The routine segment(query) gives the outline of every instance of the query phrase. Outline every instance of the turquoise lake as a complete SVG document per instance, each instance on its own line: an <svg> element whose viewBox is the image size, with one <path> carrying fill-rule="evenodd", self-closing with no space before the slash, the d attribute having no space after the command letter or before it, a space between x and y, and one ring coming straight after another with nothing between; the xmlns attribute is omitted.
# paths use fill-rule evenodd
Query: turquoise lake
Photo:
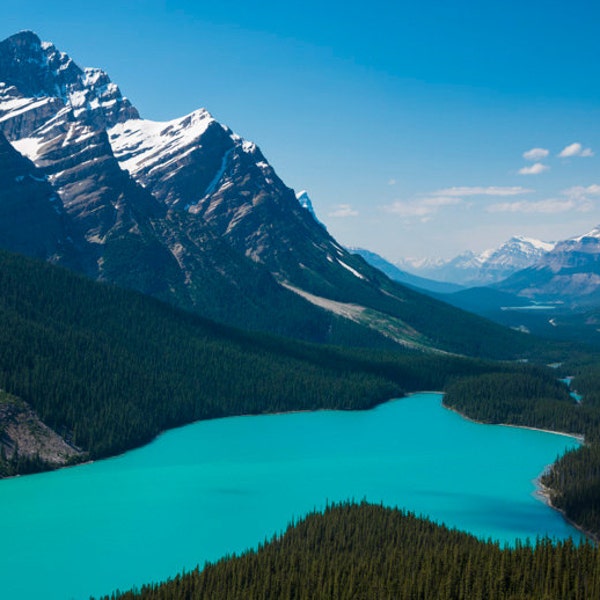
<svg viewBox="0 0 600 600"><path fill-rule="evenodd" d="M473 423L442 407L440 393L421 393L362 412L326 411L224 419L202 422L167 432L147 446L115 458L54 472L0 481L0 539L3 545L0 566L0 597L8 599L80 599L167 578L182 570L252 547L284 529L288 522L330 502L353 498L402 507L480 536L506 542L543 535L560 538L581 536L563 518L535 497L534 479L561 453L579 444L572 438L543 432Z"/></svg>

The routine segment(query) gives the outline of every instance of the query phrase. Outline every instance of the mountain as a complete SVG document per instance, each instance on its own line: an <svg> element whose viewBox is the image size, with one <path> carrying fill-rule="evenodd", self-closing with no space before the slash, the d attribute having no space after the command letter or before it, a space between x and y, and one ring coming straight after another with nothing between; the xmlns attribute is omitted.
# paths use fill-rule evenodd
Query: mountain
<svg viewBox="0 0 600 600"><path fill-rule="evenodd" d="M235 330L185 312L141 294L110 285L103 285L68 270L0 249L0 413L0 476L62 465L69 461L115 454L144 443L165 429L200 419L229 415L320 408L366 408L413 387L415 380L426 386L440 386L439 375L447 370L465 371L469 363L441 356L432 360L447 366L431 370L419 358L396 352L393 372L371 352L363 358L356 350L333 349Z"/></svg>
<svg viewBox="0 0 600 600"><path fill-rule="evenodd" d="M72 267L96 279L111 281L225 322L320 341L334 340L326 333L340 328L355 332L352 322L341 328L338 318L314 307L277 283L270 272L235 250L200 218L181 208L170 206L186 193L184 187L205 189L221 169L223 143L229 152L238 138L217 123L202 111L164 125L140 120L138 112L102 70L79 68L72 59L31 32L22 32L0 43L0 176L11 184L0 191L0 208L13 215L2 224L11 239L5 238L3 247ZM157 127L146 166L154 159L167 170L167 181L178 168L179 173L171 192L158 186L152 192L143 186L155 181L142 167L136 172L141 182L135 181L118 159L125 160L123 144L116 143L115 127L124 122L141 127L151 136ZM37 230L22 227L14 212L16 204L22 214L35 215ZM45 231L47 248L40 249L39 229ZM173 154L176 168L164 155ZM176 152L187 152L189 163ZM24 203L36 200L35 210ZM115 150L108 136L111 130Z"/></svg>
<svg viewBox="0 0 600 600"><path fill-rule="evenodd" d="M545 242L531 238L520 236L514 236L495 249L490 249L478 254L467 251L448 261L433 261L421 263L409 262L402 263L414 273L436 280L455 283L467 287L471 287L489 285L500 281L508 277L517 271L528 267L534 264L542 257L553 249L554 243Z"/></svg>
<svg viewBox="0 0 600 600"><path fill-rule="evenodd" d="M291 189L286 186L255 144L241 138L202 109L166 122L144 120L103 70L78 67L70 57L31 32L21 32L0 43L0 132L8 160L26 165L38 184L37 203L52 205L37 211L54 233L41 249L33 227L13 230L14 238L7 247L77 269L88 276L134 289L224 323L313 341L353 345L429 349L487 356L512 356L530 349L531 341L449 307L398 284L338 244ZM10 198L0 191L0 205L10 206ZM14 166L3 176L19 178Z"/></svg>
<svg viewBox="0 0 600 600"><path fill-rule="evenodd" d="M539 337L569 341L580 341L596 346L600 343L600 335L570 314L557 314L555 306L544 307L525 297L490 287L477 287L463 288L455 284L426 279L406 272L374 253L361 249L351 250L360 255L391 278L408 286L419 290L443 302L490 320L514 330L534 334ZM591 316L585 321L596 324L598 319Z"/></svg>
<svg viewBox="0 0 600 600"><path fill-rule="evenodd" d="M509 327L551 339L579 341L595 347L600 346L600 335L598 327L598 310L600 306L600 227L596 227L588 233L555 243L553 249L542 255L534 265L516 272L504 280L492 284L488 287L475 287L446 295L435 295L439 299Z"/></svg>
<svg viewBox="0 0 600 600"><path fill-rule="evenodd" d="M70 224L59 196L47 180L46 176L29 160L17 152L0 132L0 247L13 251L75 268L79 266L77 261L76 234L69 229Z"/></svg>
<svg viewBox="0 0 600 600"><path fill-rule="evenodd" d="M557 243L553 249L539 260L535 265L514 274L497 285L499 289L540 301L548 301L565 303L573 308L591 306L600 304L600 225L587 233Z"/></svg>
<svg viewBox="0 0 600 600"><path fill-rule="evenodd" d="M446 282L433 280L418 276L401 269L376 253L362 248L348 248L351 252L360 256L371 265L383 272L391 279L398 282L413 288L430 292L445 294L449 294L464 289L460 285Z"/></svg>

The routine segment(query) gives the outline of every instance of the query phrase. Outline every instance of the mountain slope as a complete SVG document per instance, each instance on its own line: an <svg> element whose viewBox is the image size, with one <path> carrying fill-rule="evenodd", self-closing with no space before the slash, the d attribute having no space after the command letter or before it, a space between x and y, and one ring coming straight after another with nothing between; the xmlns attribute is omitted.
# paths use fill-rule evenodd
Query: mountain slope
<svg viewBox="0 0 600 600"><path fill-rule="evenodd" d="M77 240L75 232L69 230L69 223L60 198L41 172L28 160L17 152L0 132L0 247L60 264L73 266L77 266L76 256L77 252L76 244L84 244L84 240Z"/></svg>
<svg viewBox="0 0 600 600"><path fill-rule="evenodd" d="M70 439L72 443L96 457L115 453L146 442L163 429L200 419L227 415L324 407L364 408L403 392L401 367L391 378L377 372L377 364L335 351L276 338L262 337L221 326L140 294L91 281L69 271L0 250L0 379L0 388L29 404L45 424ZM0 421L0 432L6 423Z"/></svg>
<svg viewBox="0 0 600 600"><path fill-rule="evenodd" d="M6 437L18 439L11 424L16 413L23 414L30 423L40 423L41 437L47 439L46 426L67 440L75 455L97 457L111 455L146 442L162 430L196 420L230 415L320 408L363 409L406 392L421 389L441 389L449 379L466 374L507 368L452 356L404 352L359 351L308 344L229 328L131 291L93 281L65 269L0 250L0 388L4 391L0 396L0 476L4 471L1 456L21 458L26 447L17 449ZM54 448L62 444L54 435ZM6 402L5 392L12 395L10 402ZM10 467L18 468L18 459Z"/></svg>
<svg viewBox="0 0 600 600"><path fill-rule="evenodd" d="M393 280L413 288L441 294L449 294L456 292L464 288L457 284L429 279L415 275L401 269L374 252L360 248L350 248L351 252L360 256L370 264L384 273Z"/></svg>
<svg viewBox="0 0 600 600"><path fill-rule="evenodd" d="M236 252L201 220L182 210L172 210L128 175L121 167L110 144L107 129L129 118L139 121L137 112L104 73L97 69L81 69L68 57L30 32L22 32L0 44L0 129L12 142L13 149L2 140L2 175L15 187L12 177L21 177L14 164L27 165L36 178L39 198L35 207L36 220L46 214L53 215L56 207L63 209L67 237L77 240L76 260L59 260L95 278L111 281L172 302L177 305L229 323L322 341L332 341L327 332L341 330L346 336L355 330L353 324L342 325L339 318L314 307L277 284L268 271ZM40 257L38 233L19 225L15 217L4 221L13 239L7 239L4 247ZM25 178L8 200L8 185L1 194L7 211L19 210L32 216L23 182L31 186L32 178ZM197 177L199 170L210 168L194 135L195 120L183 118L181 126L199 154L191 178ZM65 235L58 235L58 223L45 219L42 224L46 235L64 246ZM388 344L374 333L368 343ZM18 155L15 150L28 157L36 166ZM44 251L49 260L57 252ZM207 145L215 152L213 139Z"/></svg>
<svg viewBox="0 0 600 600"><path fill-rule="evenodd" d="M402 346L498 357L520 356L532 348L529 340L448 307L393 282L339 245L279 178L256 145L242 139L203 110L163 123L144 120L101 69L80 69L71 58L29 32L22 32L0 43L0 130L20 154L30 159L63 204L67 229L75 234L79 270L92 277L115 282L227 323L322 342L383 346Z"/></svg>

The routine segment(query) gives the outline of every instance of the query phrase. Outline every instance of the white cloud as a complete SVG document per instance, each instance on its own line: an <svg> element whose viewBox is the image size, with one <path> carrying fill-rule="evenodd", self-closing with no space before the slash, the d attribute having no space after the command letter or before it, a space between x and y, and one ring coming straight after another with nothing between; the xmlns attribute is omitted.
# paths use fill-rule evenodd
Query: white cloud
<svg viewBox="0 0 600 600"><path fill-rule="evenodd" d="M420 201L423 205L433 207L437 207L455 205L461 204L463 202L461 198L454 196L450 195L446 196L441 196L436 195L420 199Z"/></svg>
<svg viewBox="0 0 600 600"><path fill-rule="evenodd" d="M520 186L457 186L437 190L427 195L404 201L396 201L382 208L387 212L408 219L413 219L417 218L423 222L427 222L436 214L445 207L458 206L469 208L472 204L466 201L465 198L476 196L509 197L530 193L534 190Z"/></svg>
<svg viewBox="0 0 600 600"><path fill-rule="evenodd" d="M548 199L539 201L526 201L499 203L488 207L487 211L493 213L507 212L512 213L535 213L554 214L568 212L574 210L581 212L585 212L590 209L583 206L579 206L575 199Z"/></svg>
<svg viewBox="0 0 600 600"><path fill-rule="evenodd" d="M589 196L600 196L600 185L596 184L592 184L588 186L576 186L566 189L562 193L567 196L579 199L587 198Z"/></svg>
<svg viewBox="0 0 600 600"><path fill-rule="evenodd" d="M521 168L518 173L522 175L537 175L542 173L550 169L550 167L539 162L530 166Z"/></svg>
<svg viewBox="0 0 600 600"><path fill-rule="evenodd" d="M351 205L347 204L338 204L332 212L328 213L328 217L336 217L341 218L354 217L359 215L359 212L351 207Z"/></svg>
<svg viewBox="0 0 600 600"><path fill-rule="evenodd" d="M387 212L403 217L424 217L436 211L431 207L413 202L396 201L391 204L384 207Z"/></svg>
<svg viewBox="0 0 600 600"><path fill-rule="evenodd" d="M388 182L388 185L392 186L397 184L395 183L397 183L395 179L391 178Z"/></svg>
<svg viewBox="0 0 600 600"><path fill-rule="evenodd" d="M450 196L433 196L410 201L396 201L391 204L383 207L385 211L405 218L412 218L419 217L423 221L428 220L432 215L436 214L441 207L458 205L463 203L462 199Z"/></svg>
<svg viewBox="0 0 600 600"><path fill-rule="evenodd" d="M458 197L484 195L489 196L513 196L530 193L534 190L518 186L489 186L485 187L479 186L458 186L439 190L433 193L434 196Z"/></svg>
<svg viewBox="0 0 600 600"><path fill-rule="evenodd" d="M545 158L549 155L549 150L543 148L539 148L535 147L523 153L523 158L527 160L536 162Z"/></svg>
<svg viewBox="0 0 600 600"><path fill-rule="evenodd" d="M590 157L594 156L594 152L589 148L583 148L582 144L578 142L568 145L557 155L562 158L579 157Z"/></svg>
<svg viewBox="0 0 600 600"><path fill-rule="evenodd" d="M497 213L501 212L510 213L532 213L555 214L569 212L590 212L594 207L594 202L588 197L596 195L600 197L600 185L594 184L586 187L582 186L577 186L567 189L562 192L563 198L554 198L535 201L525 201L498 203L487 207L487 212Z"/></svg>

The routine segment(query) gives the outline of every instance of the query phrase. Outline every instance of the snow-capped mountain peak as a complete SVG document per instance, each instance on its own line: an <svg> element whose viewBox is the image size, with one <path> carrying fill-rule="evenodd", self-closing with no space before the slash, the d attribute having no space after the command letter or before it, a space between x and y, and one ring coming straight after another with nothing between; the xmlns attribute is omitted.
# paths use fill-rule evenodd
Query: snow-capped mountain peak
<svg viewBox="0 0 600 600"><path fill-rule="evenodd" d="M309 212L316 222L325 227L325 226L318 218L315 211L311 200L306 190L302 190L296 193L296 197L300 205Z"/></svg>
<svg viewBox="0 0 600 600"><path fill-rule="evenodd" d="M596 227L587 233L582 235L571 238L567 241L577 242L580 243L587 238L600 240L600 225L597 225Z"/></svg>
<svg viewBox="0 0 600 600"><path fill-rule="evenodd" d="M499 281L520 270L536 264L541 258L554 249L556 244L552 242L547 242L524 236L514 236L496 248L487 249L479 253L466 251L452 259L431 264L426 263L418 269L413 262L412 272L430 278L470 286L491 284Z"/></svg>
<svg viewBox="0 0 600 600"><path fill-rule="evenodd" d="M480 255L482 266L489 268L493 266L502 266L514 269L516 270L530 266L555 247L555 242L547 242L523 236L514 236L500 246L496 249L488 250Z"/></svg>
<svg viewBox="0 0 600 600"><path fill-rule="evenodd" d="M181 118L163 122L140 119L133 119L117 124L108 130L109 138L115 155L119 161L122 168L128 171L133 175L143 170L150 170L160 165L163 166L170 161L180 161L186 153L194 150L194 145L215 120L205 109L199 109Z"/></svg>
<svg viewBox="0 0 600 600"><path fill-rule="evenodd" d="M60 51L51 43L43 41L32 31L23 31L0 42L0 81L4 82L0 89L0 121L4 122L3 131L11 139L25 138L61 106L71 110L71 119L106 128L124 120L139 117L137 111L121 93L119 89L101 69L91 68L83 70L65 53Z"/></svg>

